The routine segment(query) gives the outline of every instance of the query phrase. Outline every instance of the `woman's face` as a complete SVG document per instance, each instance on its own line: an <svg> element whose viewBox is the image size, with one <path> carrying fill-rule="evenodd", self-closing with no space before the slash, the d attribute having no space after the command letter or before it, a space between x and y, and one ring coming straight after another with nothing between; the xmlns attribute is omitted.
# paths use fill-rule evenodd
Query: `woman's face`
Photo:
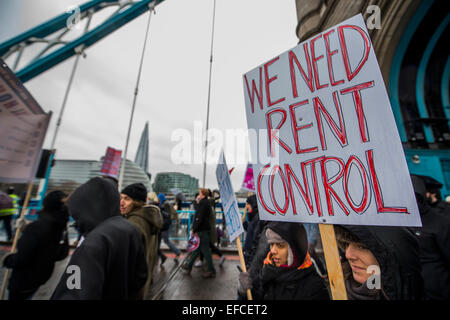
<svg viewBox="0 0 450 320"><path fill-rule="evenodd" d="M347 247L345 251L345 255L349 263L352 270L353 277L355 281L361 284L365 283L372 274L371 272L367 274L367 267L374 265L379 266L378 262L376 258L370 250L361 243L355 242L350 242Z"/></svg>
<svg viewBox="0 0 450 320"><path fill-rule="evenodd" d="M270 244L270 251L272 256L272 260L278 268L281 264L287 265L288 257L288 253L289 247L287 242L282 242L278 243L274 243Z"/></svg>

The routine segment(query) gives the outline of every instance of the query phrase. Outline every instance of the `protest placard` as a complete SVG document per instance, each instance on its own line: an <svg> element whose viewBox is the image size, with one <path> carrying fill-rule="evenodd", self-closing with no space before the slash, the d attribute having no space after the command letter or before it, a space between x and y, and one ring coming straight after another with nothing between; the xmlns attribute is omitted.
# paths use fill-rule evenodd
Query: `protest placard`
<svg viewBox="0 0 450 320"><path fill-rule="evenodd" d="M103 160L102 166L100 171L102 174L117 178L118 176L121 159L122 151L109 147L107 147L107 150Z"/></svg>
<svg viewBox="0 0 450 320"><path fill-rule="evenodd" d="M266 133L252 150L253 167L260 218L266 220L335 224L410 226L422 226L407 165L391 107L382 76L362 15L357 15L305 41L245 74L243 80L248 129L262 130Z"/></svg>
<svg viewBox="0 0 450 320"><path fill-rule="evenodd" d="M220 195L222 204L222 208L224 213L226 225L229 236L230 242L234 241L244 230L242 225L241 216L231 182L228 169L223 151L222 151L220 155L218 164L216 170L216 176L220 191Z"/></svg>
<svg viewBox="0 0 450 320"><path fill-rule="evenodd" d="M51 115L51 113L46 114L20 81L4 62L1 58L0 61L0 181L12 183L28 183L25 199L19 219L23 218L30 199L33 182L39 163L43 143L47 130ZM6 289L7 280L9 276L9 268L4 275L0 295L0 299L3 300ZM19 237L20 232L16 232L14 236L11 252L15 251Z"/></svg>
<svg viewBox="0 0 450 320"><path fill-rule="evenodd" d="M223 149L221 152L216 170L216 176L219 187L223 211L230 242L236 240L241 267L244 272L247 272L241 242L239 237L244 231L236 198L231 184L230 173L227 166ZM250 289L247 289L247 296L248 300L252 300L252 295Z"/></svg>
<svg viewBox="0 0 450 320"><path fill-rule="evenodd" d="M33 180L38 166L43 143L50 119L51 113L46 114L20 81L0 58L0 181L12 183L27 183Z"/></svg>
<svg viewBox="0 0 450 320"><path fill-rule="evenodd" d="M255 191L254 177L253 174L253 168L251 163L248 163L247 166L244 177L244 179L241 189L253 192Z"/></svg>

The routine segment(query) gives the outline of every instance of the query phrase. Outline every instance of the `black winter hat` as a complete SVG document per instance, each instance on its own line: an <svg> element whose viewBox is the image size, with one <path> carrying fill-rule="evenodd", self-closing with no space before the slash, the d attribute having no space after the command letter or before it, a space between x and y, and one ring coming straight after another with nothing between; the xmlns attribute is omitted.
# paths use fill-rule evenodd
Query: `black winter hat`
<svg viewBox="0 0 450 320"><path fill-rule="evenodd" d="M125 194L134 200L139 201L146 202L147 196L147 188L141 183L137 183L126 186L120 193Z"/></svg>

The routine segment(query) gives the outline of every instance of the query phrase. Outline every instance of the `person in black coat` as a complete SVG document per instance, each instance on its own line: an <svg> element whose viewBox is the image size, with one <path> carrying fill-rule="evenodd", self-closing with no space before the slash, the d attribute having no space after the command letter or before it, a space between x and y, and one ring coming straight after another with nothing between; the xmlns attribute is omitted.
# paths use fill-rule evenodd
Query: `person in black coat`
<svg viewBox="0 0 450 320"><path fill-rule="evenodd" d="M208 197L209 193L208 189L200 188L196 203L194 205L196 211L193 224L192 231L194 234L198 234L200 241L199 247L194 251L192 253L189 262L181 268L189 275L191 271L194 263L197 257L202 253L205 259L208 271L201 275L205 278L215 278L216 272L212 260L210 244L210 216L212 212L211 206Z"/></svg>
<svg viewBox="0 0 450 320"><path fill-rule="evenodd" d="M335 227L336 237L339 248L346 254L343 258L343 270L348 298L350 300L423 300L423 282L419 257L419 246L413 234L408 229L401 227L379 226L354 226L340 225Z"/></svg>
<svg viewBox="0 0 450 320"><path fill-rule="evenodd" d="M247 198L246 203L246 207L248 214L249 221L247 229L247 232L243 248L244 257L247 266L249 266L253 258L254 252L254 245L259 238L261 231L260 221L259 216L256 195L254 194Z"/></svg>
<svg viewBox="0 0 450 320"><path fill-rule="evenodd" d="M422 228L415 228L414 231L418 241L420 249L420 259L422 267L422 275L424 280L425 292L425 298L435 300L450 300L450 294L450 206L439 200L440 193L438 188L435 184L438 182L427 177L415 175L411 175L422 223ZM430 194L438 195L437 199L430 201Z"/></svg>
<svg viewBox="0 0 450 320"><path fill-rule="evenodd" d="M139 230L120 215L120 196L117 188L110 180L96 177L90 180L75 190L68 200L69 213L76 222L78 228L84 239L74 253L53 294L51 299L63 300L134 299L142 298L143 290L147 277L147 267L143 242Z"/></svg>
<svg viewBox="0 0 450 320"><path fill-rule="evenodd" d="M26 226L17 244L17 252L4 257L3 262L4 266L13 270L8 284L9 294L9 300L23 300L30 299L40 286L46 282L51 277L54 267L55 261L64 259L67 255L69 250L67 233L68 211L62 200L68 196L63 191L53 191L46 196L43 202L43 209L38 213L39 217L38 220Z"/></svg>
<svg viewBox="0 0 450 320"><path fill-rule="evenodd" d="M247 289L251 289L254 300L329 300L329 295L324 282L317 273L312 264L308 251L308 245L306 232L302 224L286 222L269 222L265 230L265 236L270 247L270 250L267 255L260 273L257 277L251 278L249 272L241 273L239 277L239 294L244 295Z"/></svg>

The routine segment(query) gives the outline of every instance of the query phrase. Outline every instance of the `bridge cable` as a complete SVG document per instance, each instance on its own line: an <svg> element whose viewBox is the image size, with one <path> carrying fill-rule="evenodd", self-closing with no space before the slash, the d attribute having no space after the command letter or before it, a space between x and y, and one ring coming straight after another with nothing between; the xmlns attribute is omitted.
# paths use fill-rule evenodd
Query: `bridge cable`
<svg viewBox="0 0 450 320"><path fill-rule="evenodd" d="M215 20L216 0L214 0L213 13L212 28L210 58L209 79L208 95L207 106L207 112L206 129L205 146L204 150L203 171L203 178L202 187L205 188L206 168L207 149L208 145L208 136L209 122L210 104L211 82L212 69L213 59L213 52L214 34Z"/></svg>
<svg viewBox="0 0 450 320"><path fill-rule="evenodd" d="M125 147L124 152L122 159L120 172L119 177L119 191L122 187L123 179L125 171L125 166L128 147L130 135L133 119L134 113L138 92L144 57L148 36L152 12L154 12L155 4L156 1L153 1L149 6L149 14L146 32L145 37L140 63L136 84L134 92L134 96L132 105L132 109L128 129Z"/></svg>

